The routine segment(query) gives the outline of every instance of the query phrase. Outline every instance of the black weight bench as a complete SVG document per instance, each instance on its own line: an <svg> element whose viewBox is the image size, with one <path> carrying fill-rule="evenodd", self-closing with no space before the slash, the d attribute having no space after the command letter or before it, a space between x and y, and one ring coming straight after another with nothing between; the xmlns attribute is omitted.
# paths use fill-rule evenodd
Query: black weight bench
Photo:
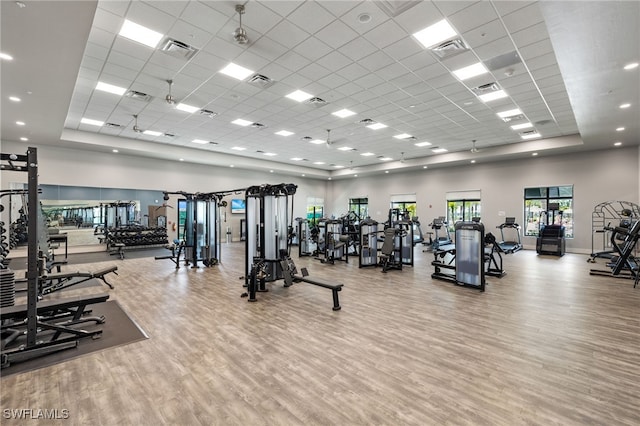
<svg viewBox="0 0 640 426"><path fill-rule="evenodd" d="M292 277L294 281L307 283L321 287L331 289L333 297L333 309L334 311L342 309L340 308L338 292L342 290L343 284L333 284L323 280L318 279L314 279L308 278L308 272L306 268L301 268L302 275L292 274Z"/></svg>
<svg viewBox="0 0 640 426"><path fill-rule="evenodd" d="M114 289L113 285L108 282L105 277L108 273L113 273L117 275L117 266L114 266L93 272L78 272L55 274L45 275L40 278L41 285L40 294L44 295L86 282L92 279L99 279L111 289ZM73 280L78 277L80 279Z"/></svg>

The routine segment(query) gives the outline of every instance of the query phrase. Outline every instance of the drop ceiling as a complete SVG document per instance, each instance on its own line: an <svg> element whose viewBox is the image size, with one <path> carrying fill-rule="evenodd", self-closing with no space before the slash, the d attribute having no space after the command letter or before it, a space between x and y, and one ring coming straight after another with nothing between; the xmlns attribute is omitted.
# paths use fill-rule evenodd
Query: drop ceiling
<svg viewBox="0 0 640 426"><path fill-rule="evenodd" d="M2 60L2 140L67 147L167 159L255 169L274 169L287 173L304 173L312 177L340 177L351 173L455 164L473 159L485 161L612 147L616 140L626 146L639 144L640 71L622 69L626 64L640 61L640 6L639 2L413 1L246 1L242 24L250 41L239 45L232 36L239 24L236 2L222 1L37 1L2 1L2 52L12 54L14 61ZM421 45L412 34L446 18L466 48L443 57ZM140 44L117 34L127 19L175 41L170 52ZM256 82L240 81L219 72L231 62L249 69ZM148 100L95 90L99 81L148 95ZM462 81L451 72L480 62L490 71ZM485 103L477 97L487 90L503 89L508 96ZM285 96L299 89L321 100L300 103ZM522 116L507 123L496 113L519 108ZM192 114L176 109L177 102L197 107ZM333 113L346 108L356 114L342 119ZM139 129L160 132L155 136L134 131L135 115ZM388 127L373 131L365 125L380 122ZM231 123L238 118L256 124L243 127ZM509 126L531 122L532 128L514 130ZM110 124L98 126L81 123L83 118ZM191 57L179 56L185 44L191 49ZM539 133L540 137L522 140L525 132ZM447 153L433 154L433 147L446 148ZM275 133L283 130L294 133L286 137ZM406 139L393 138L401 133L412 136ZM18 96L21 102L9 101L8 96ZM170 91L175 103L165 101Z"/></svg>

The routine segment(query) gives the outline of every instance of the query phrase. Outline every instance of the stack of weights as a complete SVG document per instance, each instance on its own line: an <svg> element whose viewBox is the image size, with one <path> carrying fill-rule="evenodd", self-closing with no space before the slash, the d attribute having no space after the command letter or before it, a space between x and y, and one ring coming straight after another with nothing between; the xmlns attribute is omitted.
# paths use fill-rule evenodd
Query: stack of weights
<svg viewBox="0 0 640 426"><path fill-rule="evenodd" d="M0 269L0 307L2 308L12 306L14 306L15 302L15 276L14 272L10 269Z"/></svg>

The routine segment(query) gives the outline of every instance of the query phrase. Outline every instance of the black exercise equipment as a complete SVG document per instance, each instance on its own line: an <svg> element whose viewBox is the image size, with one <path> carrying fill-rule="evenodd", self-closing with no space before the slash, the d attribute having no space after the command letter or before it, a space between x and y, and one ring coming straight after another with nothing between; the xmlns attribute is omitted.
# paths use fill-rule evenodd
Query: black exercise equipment
<svg viewBox="0 0 640 426"><path fill-rule="evenodd" d="M379 259L379 264L382 268L382 272L386 273L388 270L393 269L402 270L403 264L404 263L402 258L403 248L402 244L404 235L406 235L406 231L399 228L389 227L384 230L384 239L383 244L380 250Z"/></svg>
<svg viewBox="0 0 640 426"><path fill-rule="evenodd" d="M112 266L93 272L75 272L48 274L44 274L39 277L38 284L39 288L38 293L40 297L84 283L91 280L97 280L101 281L111 289L115 288L107 281L106 276L110 273L117 275L117 266ZM16 284L24 283L24 280L15 280ZM16 289L16 291L26 291L26 289Z"/></svg>
<svg viewBox="0 0 640 426"><path fill-rule="evenodd" d="M619 278L628 278L634 280L634 288L637 287L640 277L640 260L633 255L636 246L640 237L640 220L633 223L630 227L617 227L608 229L611 234L611 244L617 254L611 257L611 261L607 265L611 271L591 269L590 275L602 275L611 276Z"/></svg>
<svg viewBox="0 0 640 426"><path fill-rule="evenodd" d="M522 245L520 231L521 227L515 221L515 217L506 217L505 222L497 227L500 231L502 239L498 244L499 249L505 254L514 253L522 249L523 247ZM510 230L509 232L516 237L509 240L505 239L505 229Z"/></svg>
<svg viewBox="0 0 640 426"><path fill-rule="evenodd" d="M490 232L485 234L484 241L485 246L484 250L485 264L485 274L491 276L501 278L506 275L506 273L503 268L503 261L501 253L502 250L494 235Z"/></svg>
<svg viewBox="0 0 640 426"><path fill-rule="evenodd" d="M359 223L359 243L360 247L359 254L359 268L371 266L378 266L379 262L378 255L378 238L379 240L378 222L369 217Z"/></svg>
<svg viewBox="0 0 640 426"><path fill-rule="evenodd" d="M440 246L445 246L452 243L451 235L450 234L447 223L444 216L439 216L441 217L434 218L430 226L434 231L429 233L430 237L430 250L434 251L438 250ZM431 236L433 233L433 237ZM442 233L440 232L445 231Z"/></svg>
<svg viewBox="0 0 640 426"><path fill-rule="evenodd" d="M472 222L457 222L455 225L455 235L456 243L454 247L448 247L445 249L439 249L434 251L435 258L432 264L435 268L432 278L449 281L458 285L476 288L483 292L485 289L485 240L484 227L482 223ZM444 271L454 271L448 273Z"/></svg>
<svg viewBox="0 0 640 426"><path fill-rule="evenodd" d="M183 254L184 250L184 242L174 238L173 244L167 245L166 244L165 248L171 251L171 255L163 256L156 256L154 260L161 260L168 259L172 261L176 265L176 269L180 269L180 259Z"/></svg>
<svg viewBox="0 0 640 426"><path fill-rule="evenodd" d="M538 254L546 254L559 256L563 256L565 253L566 242L565 237L565 226L553 223L557 212L560 218L560 224L562 221L562 212L559 208L559 203L549 203L548 210L540 213L540 219L539 224L540 228L536 243L536 250Z"/></svg>
<svg viewBox="0 0 640 426"><path fill-rule="evenodd" d="M287 255L281 262L285 283L284 287L289 287L296 282L302 282L333 290L332 291L333 303L333 310L336 311L341 309L338 292L342 290L343 284L339 283L335 284L318 278L310 278L306 268L301 268L301 275L297 274L297 269L292 259Z"/></svg>
<svg viewBox="0 0 640 426"><path fill-rule="evenodd" d="M296 218L295 220L298 224L297 228L298 252L299 257L310 256L314 255L317 249L317 245L312 236L312 231L309 225L309 220L302 218Z"/></svg>
<svg viewBox="0 0 640 426"><path fill-rule="evenodd" d="M606 201L595 206L592 215L592 249L591 256L586 262L595 263L597 258L611 259L617 253L614 248L615 246L610 243L612 230L616 227L620 227L629 228L634 221L640 220L640 206L634 203L623 201ZM622 235L618 233L618 238Z"/></svg>

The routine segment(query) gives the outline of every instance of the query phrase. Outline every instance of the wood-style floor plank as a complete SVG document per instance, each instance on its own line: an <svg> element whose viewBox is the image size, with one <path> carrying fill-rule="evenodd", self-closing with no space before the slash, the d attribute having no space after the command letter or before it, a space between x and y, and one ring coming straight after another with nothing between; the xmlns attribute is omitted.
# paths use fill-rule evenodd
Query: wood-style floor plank
<svg viewBox="0 0 640 426"><path fill-rule="evenodd" d="M306 266L312 276L345 283L340 299L342 310L334 312L330 290L302 283L284 289L282 280L268 285L270 292L258 294L256 304L243 299L244 247L240 242L224 245L222 263L212 268L174 268L174 263L149 258L117 260L85 267L90 271L106 265L117 265L119 275L111 280L116 288L109 293L151 337L147 340L90 354L61 364L2 379L1 409L69 409L67 424L126 425L423 425L427 424L484 425L542 424L547 425L640 425L640 289L633 289L631 281L589 275L587 256L568 254L561 258L522 251L504 258L507 275L501 279L488 276L486 293L431 279L432 255L415 248L416 266L383 273L377 268L358 268L357 258L327 266L311 258L293 258L299 268ZM31 423L3 418L2 425Z"/></svg>

